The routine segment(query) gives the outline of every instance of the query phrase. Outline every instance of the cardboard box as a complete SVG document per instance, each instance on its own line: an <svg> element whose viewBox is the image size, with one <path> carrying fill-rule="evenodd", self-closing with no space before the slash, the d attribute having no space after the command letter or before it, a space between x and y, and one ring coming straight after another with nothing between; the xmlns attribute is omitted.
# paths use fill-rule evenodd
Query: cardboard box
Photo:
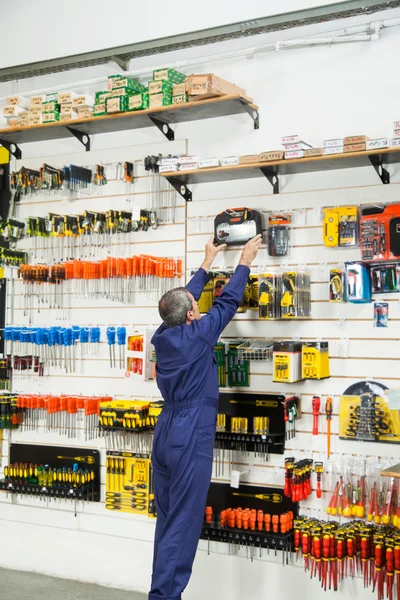
<svg viewBox="0 0 400 600"><path fill-rule="evenodd" d="M187 91L189 96L201 96L201 99L224 95L236 95L245 96L245 90L211 73L207 74L191 75L187 78Z"/></svg>
<svg viewBox="0 0 400 600"><path fill-rule="evenodd" d="M81 95L73 99L72 104L75 107L93 107L94 103L94 99L92 96L88 95Z"/></svg>
<svg viewBox="0 0 400 600"><path fill-rule="evenodd" d="M392 140L391 147L400 147L400 138L396 139L398 138Z"/></svg>
<svg viewBox="0 0 400 600"><path fill-rule="evenodd" d="M71 91L72 92L63 92L58 94L57 100L60 105L63 104L72 104L72 102L74 101L72 100L80 96L76 93Z"/></svg>
<svg viewBox="0 0 400 600"><path fill-rule="evenodd" d="M30 126L34 126L41 125L43 122L43 113L39 113L41 114L31 115L29 115L28 118L28 125Z"/></svg>
<svg viewBox="0 0 400 600"><path fill-rule="evenodd" d="M343 138L338 138L336 139L324 140L323 143L323 148L330 148L334 147L335 148L340 147L344 145L344 141Z"/></svg>
<svg viewBox="0 0 400 600"><path fill-rule="evenodd" d="M299 135L288 135L290 136L285 136L281 138L281 141L282 145L283 145L302 142Z"/></svg>
<svg viewBox="0 0 400 600"><path fill-rule="evenodd" d="M180 83L174 84L172 86L172 95L175 96L180 96L186 94L186 82L182 82L184 83Z"/></svg>
<svg viewBox="0 0 400 600"><path fill-rule="evenodd" d="M170 94L172 97L172 85L173 85L170 81L160 80L159 81L155 81L149 82L148 86L148 90L149 94L160 94L158 93Z"/></svg>
<svg viewBox="0 0 400 600"><path fill-rule="evenodd" d="M92 117L93 115L93 109L90 107L78 107L77 110L78 119L87 119Z"/></svg>
<svg viewBox="0 0 400 600"><path fill-rule="evenodd" d="M179 171L188 171L197 170L199 167L198 162L193 162L191 163L179 164Z"/></svg>
<svg viewBox="0 0 400 600"><path fill-rule="evenodd" d="M158 69L153 71L153 81L166 80L170 81L176 84L182 83L186 80L186 75L173 69L164 68L162 69Z"/></svg>
<svg viewBox="0 0 400 600"><path fill-rule="evenodd" d="M56 92L51 93L47 94L45 99L44 103L49 102L57 102L58 100L58 93Z"/></svg>
<svg viewBox="0 0 400 600"><path fill-rule="evenodd" d="M184 95L176 96L172 96L172 105L175 105L184 104L188 102L188 98L187 94L182 94Z"/></svg>
<svg viewBox="0 0 400 600"><path fill-rule="evenodd" d="M108 98L112 97L112 92L108 91L104 91L100 92L96 92L95 97L95 104L98 104L105 103Z"/></svg>
<svg viewBox="0 0 400 600"><path fill-rule="evenodd" d="M322 156L323 154L323 149L321 148L312 148L310 149L304 150L304 158L306 158L318 156Z"/></svg>
<svg viewBox="0 0 400 600"><path fill-rule="evenodd" d="M259 155L259 158L260 162L277 161L282 160L284 157L284 151L278 150L280 151L270 151L264 152Z"/></svg>
<svg viewBox="0 0 400 600"><path fill-rule="evenodd" d="M371 150L390 147L389 146L389 139L387 138L378 138L380 139L371 140L366 142L366 150Z"/></svg>
<svg viewBox="0 0 400 600"><path fill-rule="evenodd" d="M108 98L106 102L106 110L107 114L117 113L119 112L123 112L126 110L127 102L127 98L124 96L119 96L112 98Z"/></svg>
<svg viewBox="0 0 400 600"><path fill-rule="evenodd" d="M364 142L365 143L360 143L348 144L344 146L344 152L347 153L363 151L367 150L366 149L366 143Z"/></svg>
<svg viewBox="0 0 400 600"><path fill-rule="evenodd" d="M198 164L199 168L199 169L206 168L219 167L220 163L219 158L213 157L215 158L212 158L200 159Z"/></svg>
<svg viewBox="0 0 400 600"><path fill-rule="evenodd" d="M97 103L99 104L95 104L93 108L93 116L103 116L107 114L106 105L106 103Z"/></svg>
<svg viewBox="0 0 400 600"><path fill-rule="evenodd" d="M310 149L313 147L308 144L304 142L301 141L296 143L284 144L285 148L285 151L293 151Z"/></svg>
<svg viewBox="0 0 400 600"><path fill-rule="evenodd" d="M139 93L145 90L146 86L142 84L135 80L128 78L123 78L115 78L112 80L111 89L112 90L123 87L126 87L130 89L135 93Z"/></svg>
<svg viewBox="0 0 400 600"><path fill-rule="evenodd" d="M111 92L113 88L113 84L114 80L121 79L123 78L123 75L119 74L115 75L108 76L107 89Z"/></svg>
<svg viewBox="0 0 400 600"><path fill-rule="evenodd" d="M260 160L260 155L258 154L254 154L252 155L248 155L240 156L239 159L239 164L245 164L258 163Z"/></svg>
<svg viewBox="0 0 400 600"><path fill-rule="evenodd" d="M149 108L149 95L147 91L128 97L128 101L127 110L131 111L134 110L143 110Z"/></svg>
<svg viewBox="0 0 400 600"><path fill-rule="evenodd" d="M77 119L77 113L75 112L69 113L71 112L60 112L60 121L72 121L76 119Z"/></svg>
<svg viewBox="0 0 400 600"><path fill-rule="evenodd" d="M42 109L43 113L58 111L59 111L59 105L57 101L49 101L51 102L47 102L42 105Z"/></svg>
<svg viewBox="0 0 400 600"><path fill-rule="evenodd" d="M76 117L76 108L71 105L73 104L63 104L61 105L60 106L60 113L69 114L74 114Z"/></svg>
<svg viewBox="0 0 400 600"><path fill-rule="evenodd" d="M7 118L12 117L18 117L18 115L24 112L27 112L26 109L21 107L17 105L5 105L3 109L3 116Z"/></svg>
<svg viewBox="0 0 400 600"><path fill-rule="evenodd" d="M42 105L32 105L34 106L30 106L28 110L29 116L34 116L41 115L43 111L42 109Z"/></svg>
<svg viewBox="0 0 400 600"><path fill-rule="evenodd" d="M327 147L323 149L323 154L326 155L342 154L344 151L344 147L343 145L341 146L337 146Z"/></svg>
<svg viewBox="0 0 400 600"><path fill-rule="evenodd" d="M344 146L355 144L364 143L364 144L371 139L367 136L363 135L360 135L356 136L349 136L344 138Z"/></svg>
<svg viewBox="0 0 400 600"><path fill-rule="evenodd" d="M7 126L12 128L13 127L18 127L19 125L19 121L17 117L12 117L8 119L7 120Z"/></svg>
<svg viewBox="0 0 400 600"><path fill-rule="evenodd" d="M123 87L125 88L118 88L114 89L111 93L111 97L113 98L119 96L130 96L135 94L137 92L135 92L129 88ZM103 102L98 102L101 103Z"/></svg>
<svg viewBox="0 0 400 600"><path fill-rule="evenodd" d="M223 166L232 166L239 165L239 157L237 156L233 156L231 157L226 157L220 158L220 165Z"/></svg>
<svg viewBox="0 0 400 600"><path fill-rule="evenodd" d="M172 96L169 94L166 95L161 93L162 94L155 94L149 95L149 107L152 108L158 108L167 106L171 105L172 101Z"/></svg>
<svg viewBox="0 0 400 600"><path fill-rule="evenodd" d="M54 112L49 112L43 113L42 117L42 121L44 123L42 124L55 122L60 120L60 113L57 111L52 111Z"/></svg>
<svg viewBox="0 0 400 600"><path fill-rule="evenodd" d="M27 126L28 124L29 117L29 113L27 110L26 112L22 112L18 117L19 123L19 125L23 126Z"/></svg>
<svg viewBox="0 0 400 600"><path fill-rule="evenodd" d="M176 163L171 163L171 164L159 166L159 173L174 172L178 171L178 164Z"/></svg>
<svg viewBox="0 0 400 600"><path fill-rule="evenodd" d="M30 107L37 106L41 106L45 101L46 103L46 95L37 95L39 96L34 96L30 97Z"/></svg>
<svg viewBox="0 0 400 600"><path fill-rule="evenodd" d="M22 108L28 108L30 105L30 99L19 95L13 95L15 96L11 96L7 97L6 102L8 106L18 106Z"/></svg>
<svg viewBox="0 0 400 600"><path fill-rule="evenodd" d="M303 158L304 156L304 150L296 150L294 151L287 151L284 156L285 160L292 159L296 159Z"/></svg>

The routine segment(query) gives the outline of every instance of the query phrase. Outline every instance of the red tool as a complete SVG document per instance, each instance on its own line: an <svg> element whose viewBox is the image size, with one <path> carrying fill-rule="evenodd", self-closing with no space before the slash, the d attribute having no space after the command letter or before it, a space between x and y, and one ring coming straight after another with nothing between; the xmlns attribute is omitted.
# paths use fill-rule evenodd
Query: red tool
<svg viewBox="0 0 400 600"><path fill-rule="evenodd" d="M330 457L331 449L331 429L332 407L332 398L328 397L326 401L325 410L327 422L327 454L328 458Z"/></svg>
<svg viewBox="0 0 400 600"><path fill-rule="evenodd" d="M320 412L321 401L320 397L316 396L314 396L312 400L312 405L313 423L313 427L312 434L314 435L318 435L319 431L318 425L318 421Z"/></svg>

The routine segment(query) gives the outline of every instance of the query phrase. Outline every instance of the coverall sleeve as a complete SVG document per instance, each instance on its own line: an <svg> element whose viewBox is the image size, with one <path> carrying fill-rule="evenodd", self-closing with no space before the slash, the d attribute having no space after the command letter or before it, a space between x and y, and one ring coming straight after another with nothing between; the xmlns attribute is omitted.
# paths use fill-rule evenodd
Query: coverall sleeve
<svg viewBox="0 0 400 600"><path fill-rule="evenodd" d="M238 265L234 273L220 295L214 302L212 307L207 314L202 317L199 322L199 333L201 338L210 345L214 346L223 330L234 316L241 302L248 279L250 270L246 265Z"/></svg>
<svg viewBox="0 0 400 600"><path fill-rule="evenodd" d="M186 286L186 289L192 294L196 301L198 301L200 297L204 287L209 281L209 275L204 269L200 268L198 270L191 279Z"/></svg>

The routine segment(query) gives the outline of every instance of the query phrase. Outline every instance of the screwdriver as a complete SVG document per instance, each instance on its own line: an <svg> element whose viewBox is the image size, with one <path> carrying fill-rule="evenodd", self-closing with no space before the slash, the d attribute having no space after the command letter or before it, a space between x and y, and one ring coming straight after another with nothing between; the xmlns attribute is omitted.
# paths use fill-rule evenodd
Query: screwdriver
<svg viewBox="0 0 400 600"><path fill-rule="evenodd" d="M326 401L325 410L327 422L327 454L328 458L330 457L331 449L331 430L332 408L332 398L328 397Z"/></svg>

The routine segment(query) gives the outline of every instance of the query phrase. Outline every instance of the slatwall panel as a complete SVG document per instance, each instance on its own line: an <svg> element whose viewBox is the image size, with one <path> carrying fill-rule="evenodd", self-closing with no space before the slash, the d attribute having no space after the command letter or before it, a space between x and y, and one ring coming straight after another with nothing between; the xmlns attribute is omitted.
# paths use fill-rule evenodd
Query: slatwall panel
<svg viewBox="0 0 400 600"><path fill-rule="evenodd" d="M95 299L77 298L70 293L68 314L45 306L32 314L32 325L49 326L87 325L100 327L102 335L98 350L82 355L79 347L75 350L74 368L71 374L58 367L47 367L45 378L31 374L15 373L12 391L44 393L76 393L160 399L155 381L143 381L125 377L125 369L111 368L105 330L108 325L155 328L159 323L156 296L136 295L134 305L124 305L100 297ZM100 188L94 185L77 193L40 193L22 198L16 209L15 216L19 219L35 216L45 217L50 212L61 214L81 213L85 210L105 211L111 208L118 210L129 210L131 206L139 206L144 209L153 207L153 199L150 193L149 176L143 167L142 160L144 156L161 152L185 153L186 140L153 144L145 143L138 145L127 144L117 147L118 139L116 135L115 147L87 152L74 152L48 156L40 155L40 145L36 146L37 156L14 162L13 168L18 169L22 166L37 168L43 163L59 168L66 164L89 166L102 162L105 166L108 184ZM144 539L148 545L147 564L150 560L154 522L146 518L106 511L104 507L105 487L105 443L103 439L95 439L85 442L84 424L78 422L76 437L46 432L46 421L40 421L36 431L13 431L11 436L6 432L3 447L3 465L8 463L9 449L8 442L59 445L100 449L102 470L101 502L78 506L78 516L74 517L74 504L52 502L44 510L44 503L34 498L18 499L13 507L10 497L0 493L0 519L5 526L15 521L26 527L45 527L50 537L61 530L86 531L92 537L102 533L105 537L113 535L115 541L125 537L131 544ZM160 220L158 229L138 232L113 238L108 246L84 249L88 260L110 256L126 256L143 253L161 256L185 257L186 205L166 181L162 188L166 203L172 202L174 210L168 209L157 211ZM7 323L17 325L29 325L28 315L24 315L23 282L16 280L13 288L9 285ZM116 162L134 161L135 179L132 188L116 178ZM37 252L37 262L45 262L48 258L49 240L44 243L44 253ZM31 252L34 248L34 239L25 238L18 246ZM49 555L47 564L32 566L37 570L54 572ZM118 346L115 353L118 360Z"/></svg>
<svg viewBox="0 0 400 600"><path fill-rule="evenodd" d="M319 420L319 436L312 436L312 396L321 395L321 413L324 409L326 396L333 396L333 406L331 446L333 461L342 454L369 456L379 455L394 462L398 461L398 449L395 445L356 442L339 440L339 398L346 388L357 380L373 377L389 387L398 385L398 371L400 356L400 341L398 337L398 322L400 318L399 294L379 295L379 301L389 301L389 325L387 329L373 328L373 304L329 303L329 268L341 262L360 259L360 249L328 249L322 243L321 207L352 204L359 205L397 201L399 192L397 172L392 173L392 185L382 186L371 168L281 178L281 194L274 196L267 180L259 179L192 186L194 201L188 204L188 228L187 259L188 269L197 267L201 261L204 245L212 234L214 216L226 208L245 206L263 211L265 223L268 211L293 210L292 247L289 256L280 258L269 257L264 243L251 271L262 272L266 268L280 267L309 268L311 276L312 317L306 320L276 321L260 321L256 310L237 315L224 331L223 338L228 341L239 337L312 340L323 339L329 342L331 376L328 380L299 382L294 384L280 384L272 382L273 362L250 362L250 392L297 394L302 396L302 417L298 420L296 437L286 443L285 456L293 456L297 459L309 457L326 462L327 435L326 420L322 414ZM241 481L256 484L284 485L284 456L272 454L268 463L237 454L238 468L242 473ZM322 485L324 492L322 500L317 500L314 495L300 505L303 513L323 517L330 495L328 490L332 484L326 476ZM241 250L237 248L228 249L218 255L214 265L216 269L233 268L238 262ZM223 480L229 481L229 468L226 464Z"/></svg>

